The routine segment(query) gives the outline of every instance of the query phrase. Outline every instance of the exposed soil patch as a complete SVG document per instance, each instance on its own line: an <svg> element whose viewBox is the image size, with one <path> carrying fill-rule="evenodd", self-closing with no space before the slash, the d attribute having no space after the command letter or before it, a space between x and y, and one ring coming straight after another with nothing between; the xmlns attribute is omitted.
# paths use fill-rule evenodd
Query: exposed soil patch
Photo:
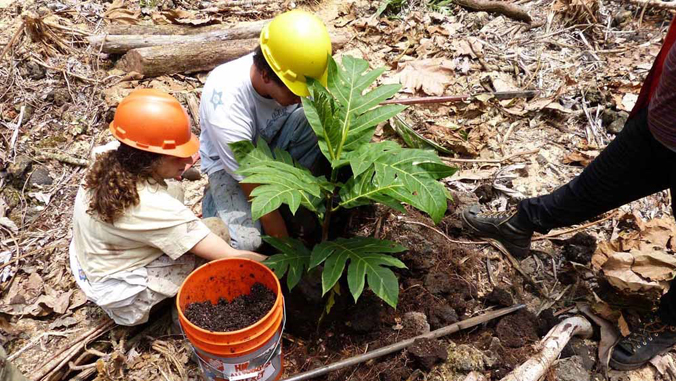
<svg viewBox="0 0 676 381"><path fill-rule="evenodd" d="M230 302L222 297L217 304L213 304L209 301L201 302L195 302L188 305L185 312L186 317L194 324L202 328L210 331L225 332L238 330L254 324L269 312L274 304L276 298L274 293L261 283L255 283L251 288L250 294L235 298Z"/></svg>
<svg viewBox="0 0 676 381"><path fill-rule="evenodd" d="M513 348L518 348L531 343L539 339L538 328L540 323L538 318L532 313L524 309L514 314L502 318L496 328L497 335L503 345Z"/></svg>

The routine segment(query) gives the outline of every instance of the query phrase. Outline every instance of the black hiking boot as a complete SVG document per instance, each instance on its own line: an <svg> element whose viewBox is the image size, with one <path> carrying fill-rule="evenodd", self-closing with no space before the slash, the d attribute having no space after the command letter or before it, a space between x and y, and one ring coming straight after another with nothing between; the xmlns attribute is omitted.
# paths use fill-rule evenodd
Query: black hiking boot
<svg viewBox="0 0 676 381"><path fill-rule="evenodd" d="M509 252L513 256L518 259L526 258L530 250L531 239L533 231L528 230L517 227L514 217L516 213L512 212L489 212L483 213L478 211L478 208L469 208L463 212L462 217L465 224L472 231L474 235L493 240Z"/></svg>
<svg viewBox="0 0 676 381"><path fill-rule="evenodd" d="M636 369L644 365L655 356L662 354L670 350L676 343L676 326L666 324L660 321L659 317L652 317L649 322L625 338L621 339L614 349L610 361L610 366L615 369L624 371Z"/></svg>

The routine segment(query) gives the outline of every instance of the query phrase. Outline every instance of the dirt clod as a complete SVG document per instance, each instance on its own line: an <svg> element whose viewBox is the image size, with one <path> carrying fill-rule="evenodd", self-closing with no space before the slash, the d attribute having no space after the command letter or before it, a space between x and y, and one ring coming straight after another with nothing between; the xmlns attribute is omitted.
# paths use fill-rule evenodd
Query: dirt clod
<svg viewBox="0 0 676 381"><path fill-rule="evenodd" d="M524 309L516 313L505 317L501 319L496 328L496 332L498 337L504 346L516 348L529 344L538 340L538 329L539 323L537 317L532 313Z"/></svg>
<svg viewBox="0 0 676 381"><path fill-rule="evenodd" d="M411 347L408 348L408 352L416 363L421 369L429 371L437 363L444 361L449 357L445 347L437 340L431 339L417 339Z"/></svg>
<svg viewBox="0 0 676 381"><path fill-rule="evenodd" d="M445 301L438 304L433 305L427 310L429 324L432 330L435 330L451 324L456 323L459 319L457 314L455 310Z"/></svg>
<svg viewBox="0 0 676 381"><path fill-rule="evenodd" d="M425 314L418 312L409 312L403 315L402 324L404 328L404 333L411 337L430 332L430 325Z"/></svg>
<svg viewBox="0 0 676 381"><path fill-rule="evenodd" d="M244 328L253 324L259 320L269 312L274 304L276 298L273 292L261 283L255 283L251 288L250 294L237 297L229 302L222 297L216 305L208 301L200 302L195 302L188 305L185 311L186 317L194 324L202 328L210 331L225 332L232 331Z"/></svg>
<svg viewBox="0 0 676 381"><path fill-rule="evenodd" d="M513 296L506 290L504 288L496 287L486 297L486 301L491 304L501 306L508 307L514 304Z"/></svg>
<svg viewBox="0 0 676 381"><path fill-rule="evenodd" d="M431 272L425 277L424 281L424 285L427 290L433 294L441 296L447 294L451 292L453 288L450 280L450 276L446 273L435 271L436 272Z"/></svg>
<svg viewBox="0 0 676 381"><path fill-rule="evenodd" d="M557 242L563 246L562 250L562 254L567 260L583 264L588 264L591 260L592 255L596 249L596 239L587 233L581 232L568 239Z"/></svg>

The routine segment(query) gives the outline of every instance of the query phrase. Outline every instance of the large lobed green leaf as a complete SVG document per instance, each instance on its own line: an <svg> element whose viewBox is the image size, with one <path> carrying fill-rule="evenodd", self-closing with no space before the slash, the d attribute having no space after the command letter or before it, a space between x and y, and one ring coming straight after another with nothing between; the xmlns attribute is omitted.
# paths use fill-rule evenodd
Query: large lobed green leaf
<svg viewBox="0 0 676 381"><path fill-rule="evenodd" d="M297 285L305 271L309 265L311 257L311 253L300 241L288 237L282 238L278 238L267 236L263 236L264 241L280 251L282 253L271 256L266 260L263 263L273 270L276 276L281 279L287 273L287 284L289 291Z"/></svg>
<svg viewBox="0 0 676 381"><path fill-rule="evenodd" d="M395 242L367 237L354 237L348 239L340 238L334 241L324 242L314 247L311 256L310 269L324 263L324 268L322 274L322 285L324 295L333 288L343 273L348 260L349 262L347 279L350 292L356 302L363 291L366 281L374 293L395 309L398 301L399 286L397 278L388 267L405 268L406 266L399 260L383 253L394 253L404 251L407 249Z"/></svg>
<svg viewBox="0 0 676 381"><path fill-rule="evenodd" d="M329 56L328 73L328 90L317 81L309 79L307 83L312 97L303 99L303 105L307 119L318 137L320 149L335 169L343 163L342 158L346 153L356 150L371 140L377 124L387 120L402 111L405 107L400 105L377 106L383 101L395 94L402 86L397 84L379 86L369 91L366 91L386 69L380 68L367 72L368 66L367 61L343 55L341 68L333 58Z"/></svg>
<svg viewBox="0 0 676 381"><path fill-rule="evenodd" d="M257 219L279 208L283 203L288 205L293 214L301 205L320 215L323 213L322 192L331 192L331 184L327 182L325 178L313 176L309 170L296 163L287 152L280 150L271 151L269 147L264 140L260 139L255 147L251 142L245 141L231 143L230 146L235 154L240 167L237 173L245 177L242 183L260 184L251 192L252 204L251 208L253 219Z"/></svg>
<svg viewBox="0 0 676 381"><path fill-rule="evenodd" d="M433 151L402 148L397 143L389 141L365 145L347 155L348 160L355 177L346 183L340 191L341 201L340 206L349 208L369 203L373 201L383 203L396 209L402 210L398 203L405 202L429 214L436 223L442 219L447 208L447 200L450 196L444 185L436 180L453 175L457 169L445 165Z"/></svg>

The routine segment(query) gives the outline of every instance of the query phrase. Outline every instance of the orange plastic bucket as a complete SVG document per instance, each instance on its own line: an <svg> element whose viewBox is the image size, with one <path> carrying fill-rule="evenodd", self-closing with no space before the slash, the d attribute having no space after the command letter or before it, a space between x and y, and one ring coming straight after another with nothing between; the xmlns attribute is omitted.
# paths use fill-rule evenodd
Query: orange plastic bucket
<svg viewBox="0 0 676 381"><path fill-rule="evenodd" d="M279 281L271 270L258 262L246 259L222 259L205 264L189 275L182 284L176 299L180 325L185 335L195 350L203 376L206 380L221 381L253 380L268 381L278 380L282 374L283 368L281 350L281 340L285 319L284 302ZM271 310L261 319L252 325L237 331L225 332L214 332L203 329L193 324L185 317L184 312L189 303L208 301L215 304L221 297L229 300L249 293L252 285L258 282L264 285L275 293L276 300Z"/></svg>

